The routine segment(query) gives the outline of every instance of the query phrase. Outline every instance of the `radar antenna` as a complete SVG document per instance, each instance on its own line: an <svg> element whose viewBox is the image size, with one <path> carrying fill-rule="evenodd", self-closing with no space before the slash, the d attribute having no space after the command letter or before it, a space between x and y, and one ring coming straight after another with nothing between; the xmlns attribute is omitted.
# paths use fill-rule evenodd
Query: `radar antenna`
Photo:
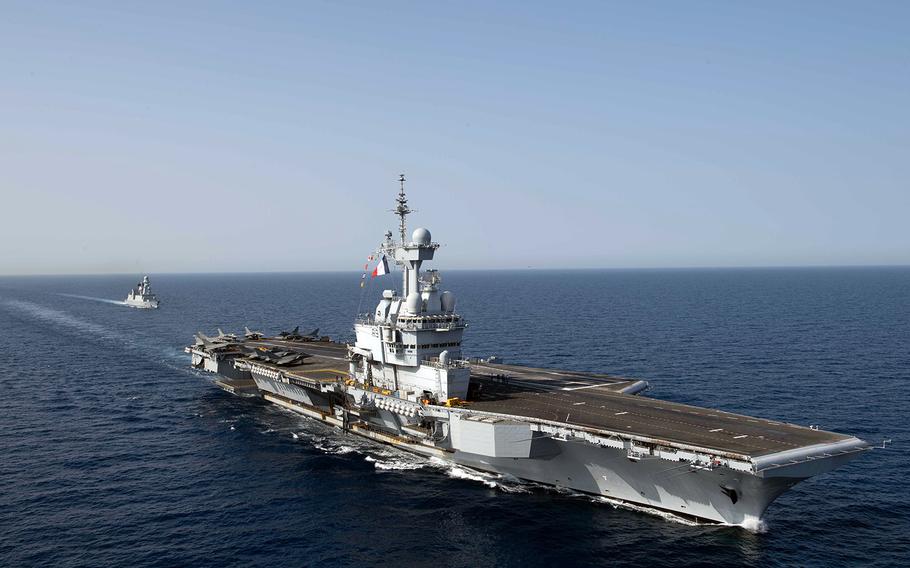
<svg viewBox="0 0 910 568"><path fill-rule="evenodd" d="M405 176L404 174L400 174L399 180L400 184L400 192L396 200L397 206L391 211L399 216L400 220L399 228L402 247L406 244L406 216L414 211L408 207L404 188Z"/></svg>

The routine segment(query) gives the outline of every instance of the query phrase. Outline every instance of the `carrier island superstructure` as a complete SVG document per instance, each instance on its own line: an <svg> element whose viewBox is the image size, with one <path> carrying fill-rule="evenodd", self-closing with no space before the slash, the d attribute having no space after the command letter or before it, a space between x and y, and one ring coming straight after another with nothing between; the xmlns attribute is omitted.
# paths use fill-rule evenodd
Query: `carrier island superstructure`
<svg viewBox="0 0 910 568"><path fill-rule="evenodd" d="M378 263L394 262L402 271L401 291L384 290L373 312L359 316L354 325L356 341L349 346L323 338L292 336L265 338L256 333L243 338L198 336L195 344L187 348L195 367L219 374L215 382L229 392L260 397L346 431L416 453L473 468L641 505L704 521L747 526L757 523L772 500L800 481L841 466L870 446L856 437L801 426L653 399L640 395L647 382L606 375L516 366L465 358L460 347L467 323L457 311L454 293L440 290L442 279L436 270L421 270L439 249L428 230L419 228L408 234L406 222L409 210L403 180L394 211L399 219L397 240L389 231L377 251Z"/></svg>

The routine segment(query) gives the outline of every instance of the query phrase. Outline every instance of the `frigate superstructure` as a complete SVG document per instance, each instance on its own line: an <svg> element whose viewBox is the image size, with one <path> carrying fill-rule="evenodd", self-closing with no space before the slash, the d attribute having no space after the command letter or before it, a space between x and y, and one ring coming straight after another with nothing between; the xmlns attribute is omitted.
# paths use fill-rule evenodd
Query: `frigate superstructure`
<svg viewBox="0 0 910 568"><path fill-rule="evenodd" d="M159 299L152 291L149 276L145 275L141 281L137 284L135 288L131 289L127 297L124 301L124 304L131 307L145 309L157 309L159 306Z"/></svg>
<svg viewBox="0 0 910 568"><path fill-rule="evenodd" d="M840 466L870 447L866 442L853 436L638 396L648 386L645 381L592 373L525 367L465 358L460 345L467 323L455 309L455 294L442 290L440 272L422 267L439 249L427 229L419 228L408 234L406 220L410 213L402 179L395 211L399 222L397 241L389 231L376 251L377 272L385 273L389 260L401 269L401 290L384 289L374 310L355 319L355 343L347 345L313 337L304 342L258 336L219 341L202 336L189 348L193 366L219 375L215 383L232 393L257 396L358 435L463 466L667 511L685 517L732 525L756 525L770 502L800 481Z"/></svg>

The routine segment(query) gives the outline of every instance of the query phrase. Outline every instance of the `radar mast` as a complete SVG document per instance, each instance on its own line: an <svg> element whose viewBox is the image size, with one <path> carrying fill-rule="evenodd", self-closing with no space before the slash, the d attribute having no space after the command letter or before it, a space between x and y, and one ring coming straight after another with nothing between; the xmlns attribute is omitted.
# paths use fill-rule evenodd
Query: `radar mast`
<svg viewBox="0 0 910 568"><path fill-rule="evenodd" d="M380 250L388 255L402 270L402 296L406 298L413 293L420 294L419 282L420 268L423 261L432 260L435 251L439 245L432 242L430 232L423 228L418 228L410 238L407 233L407 214L417 212L408 206L408 200L404 189L405 177L404 173L399 175L400 190L396 200L396 207L390 211L399 216L399 230L400 242L396 243L392 240L392 231L387 232L385 242L380 246Z"/></svg>
<svg viewBox="0 0 910 568"><path fill-rule="evenodd" d="M404 184L406 180L404 174L400 174L399 180L400 184L400 191L396 200L397 204L396 208L391 210L399 216L400 222L399 227L401 243L403 247L406 243L406 218L409 213L416 212L407 206L407 198L405 194Z"/></svg>

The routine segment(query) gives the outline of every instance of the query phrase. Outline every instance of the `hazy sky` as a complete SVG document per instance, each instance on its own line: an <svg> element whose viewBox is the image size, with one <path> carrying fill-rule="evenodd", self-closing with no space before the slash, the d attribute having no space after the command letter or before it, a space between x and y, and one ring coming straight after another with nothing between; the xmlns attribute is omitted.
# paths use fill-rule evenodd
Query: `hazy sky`
<svg viewBox="0 0 910 568"><path fill-rule="evenodd" d="M4 1L0 26L0 274L357 269L395 220L390 213L400 172L408 175L414 226L425 225L442 244L439 268L910 264L910 2L622 2L477 2L16 2Z"/></svg>

